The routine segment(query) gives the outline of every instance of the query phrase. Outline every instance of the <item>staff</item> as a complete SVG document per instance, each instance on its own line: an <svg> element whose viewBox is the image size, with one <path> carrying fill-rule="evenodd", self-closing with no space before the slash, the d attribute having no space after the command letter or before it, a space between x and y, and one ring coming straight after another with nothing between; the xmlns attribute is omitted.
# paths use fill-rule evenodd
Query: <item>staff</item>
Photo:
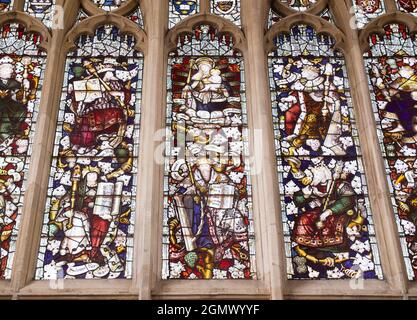
<svg viewBox="0 0 417 320"><path fill-rule="evenodd" d="M115 90L110 87L108 83L103 80L99 75L92 62L88 60L86 61L84 61L84 66L90 74L96 77L103 86L106 91L110 93ZM114 97L119 104L124 110L128 110L128 106L125 103L119 96L114 96Z"/></svg>

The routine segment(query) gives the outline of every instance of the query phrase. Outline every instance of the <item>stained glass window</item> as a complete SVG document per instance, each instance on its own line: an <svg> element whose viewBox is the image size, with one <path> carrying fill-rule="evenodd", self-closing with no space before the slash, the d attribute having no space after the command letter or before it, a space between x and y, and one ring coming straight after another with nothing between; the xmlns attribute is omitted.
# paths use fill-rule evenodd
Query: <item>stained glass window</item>
<svg viewBox="0 0 417 320"><path fill-rule="evenodd" d="M138 5L137 8L127 17L131 20L136 23L139 27L144 28L143 18L141 9Z"/></svg>
<svg viewBox="0 0 417 320"><path fill-rule="evenodd" d="M382 278L382 274L365 178L351 98L345 63L343 55L333 49L334 41L330 36L317 34L311 26L299 25L293 28L290 34L281 34L276 37L276 49L270 54L269 61L271 90L273 102L273 115L279 176L280 196L287 263L288 279L331 279L360 278L369 279Z"/></svg>
<svg viewBox="0 0 417 320"><path fill-rule="evenodd" d="M417 111L415 106L417 99L417 42L414 35L411 35L405 25L392 24L385 27L385 36L372 34L369 39L371 50L365 54L366 67L370 76L370 85L373 102L373 109L378 127L378 135L380 139L380 144L385 161L399 233L408 273L410 280L415 279L417 275L417 241L416 237L417 215L417 195L416 191L417 175Z"/></svg>
<svg viewBox="0 0 417 320"><path fill-rule="evenodd" d="M385 13L385 7L384 0L353 0L353 6L356 17L356 23L358 28L362 28L372 20Z"/></svg>
<svg viewBox="0 0 417 320"><path fill-rule="evenodd" d="M37 18L43 22L47 27L51 27L52 24L55 7L56 0L29 0L25 1L25 8L24 8L27 13Z"/></svg>
<svg viewBox="0 0 417 320"><path fill-rule="evenodd" d="M78 13L77 19L77 23L78 23L88 18L89 16L84 10L80 9Z"/></svg>
<svg viewBox="0 0 417 320"><path fill-rule="evenodd" d="M142 54L134 50L135 40L131 35L122 35L116 27L106 25L96 30L95 36L83 35L76 41L77 49L67 55L66 71L52 161L47 204L42 232L36 279L47 279L66 278L68 279L130 278L132 270L133 242L136 190L136 181L139 132L143 61Z"/></svg>
<svg viewBox="0 0 417 320"><path fill-rule="evenodd" d="M14 0L0 0L0 12L2 12L9 11L13 9Z"/></svg>
<svg viewBox="0 0 417 320"><path fill-rule="evenodd" d="M46 57L45 53L39 50L39 45L42 39L38 34L26 33L24 26L13 23L1 26L0 47L0 240L0 279L10 279L13 260L25 192L25 183L30 160L33 136L37 118Z"/></svg>
<svg viewBox="0 0 417 320"><path fill-rule="evenodd" d="M330 11L329 8L325 8L320 14L320 17L325 20L333 24L334 24L334 20Z"/></svg>
<svg viewBox="0 0 417 320"><path fill-rule="evenodd" d="M211 12L228 20L234 23L239 26L241 25L240 8L240 0L211 0L210 2L211 8Z"/></svg>
<svg viewBox="0 0 417 320"><path fill-rule="evenodd" d="M200 0L169 0L169 28L172 28L182 20L188 17L200 12Z"/></svg>
<svg viewBox="0 0 417 320"><path fill-rule="evenodd" d="M244 68L242 55L233 50L233 38L227 34L219 35L213 27L206 25L196 27L193 34L181 35L178 40L178 49L169 56L167 127L168 139L167 143L164 187L165 205L163 228L163 279L256 279L254 230L252 213L251 188L248 159L248 142Z"/></svg>
<svg viewBox="0 0 417 320"><path fill-rule="evenodd" d="M309 9L316 3L317 3L317 0L281 0L282 3L284 3L293 9L299 11L305 11Z"/></svg>
<svg viewBox="0 0 417 320"><path fill-rule="evenodd" d="M397 5L398 9L404 12L411 13L414 15L417 15L417 1L415 0L396 0Z"/></svg>
<svg viewBox="0 0 417 320"><path fill-rule="evenodd" d="M100 8L107 11L112 11L117 9L123 5L128 1L126 0L91 0L92 2Z"/></svg>
<svg viewBox="0 0 417 320"><path fill-rule="evenodd" d="M282 16L274 11L275 10L270 9L268 20L268 28L273 27L271 26L282 19Z"/></svg>

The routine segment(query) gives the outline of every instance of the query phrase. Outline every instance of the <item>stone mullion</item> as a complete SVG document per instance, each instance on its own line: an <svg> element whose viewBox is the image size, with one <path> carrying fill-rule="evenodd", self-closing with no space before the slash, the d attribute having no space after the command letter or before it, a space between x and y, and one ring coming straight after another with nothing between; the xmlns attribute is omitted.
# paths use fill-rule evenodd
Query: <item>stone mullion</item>
<svg viewBox="0 0 417 320"><path fill-rule="evenodd" d="M264 36L268 14L269 0L242 0L243 28L247 38L248 47L245 56L247 86L248 108L250 139L250 147L253 187L253 199L255 215L255 230L260 231L256 233L257 248L262 248L256 254L259 272L270 292L272 299L282 299L284 296L286 277L284 246L281 220L279 219L281 210L276 165L275 143L274 136L268 66L267 61L266 44Z"/></svg>
<svg viewBox="0 0 417 320"><path fill-rule="evenodd" d="M387 13L393 13L397 11L397 7L396 2L395 0L385 0L386 10Z"/></svg>
<svg viewBox="0 0 417 320"><path fill-rule="evenodd" d="M363 56L360 47L357 30L351 28L349 21L350 17L345 14L347 8L339 4L334 4L332 10L340 27L346 36L344 47L344 54L348 71L355 114L365 172L368 184L369 196L371 203L381 261L385 280L394 294L405 294L407 290L407 274L403 260L402 251L399 239L398 232L390 196L390 191L386 177L384 161L380 147L370 94L368 81Z"/></svg>
<svg viewBox="0 0 417 320"><path fill-rule="evenodd" d="M159 130L164 128L164 116L166 103L165 98L166 58L164 50L165 33L167 29L168 19L168 2L164 0L142 0L141 4L146 23L145 30L148 36L147 50L145 54L142 96L142 115L140 137L140 148L137 201L138 205L137 210L134 265L136 269L134 273L134 285L140 299L151 299L152 289L161 277L160 264L161 266L161 248L163 200L163 165L154 160L154 151L161 142L155 140L155 133Z"/></svg>
<svg viewBox="0 0 417 320"><path fill-rule="evenodd" d="M200 13L210 13L210 0L200 0Z"/></svg>
<svg viewBox="0 0 417 320"><path fill-rule="evenodd" d="M13 10L19 11L23 11L24 10L24 6L25 0L15 0L13 6Z"/></svg>

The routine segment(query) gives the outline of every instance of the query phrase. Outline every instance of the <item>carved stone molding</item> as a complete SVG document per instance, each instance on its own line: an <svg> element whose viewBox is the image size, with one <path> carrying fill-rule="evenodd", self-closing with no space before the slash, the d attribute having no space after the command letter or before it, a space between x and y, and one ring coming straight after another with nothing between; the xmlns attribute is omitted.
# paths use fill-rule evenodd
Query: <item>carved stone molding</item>
<svg viewBox="0 0 417 320"><path fill-rule="evenodd" d="M274 50L275 46L274 39L278 34L283 33L288 33L291 31L292 27L298 24L302 24L311 25L315 30L319 34L327 34L335 39L335 49L338 49L345 53L345 36L341 30L340 30L332 24L321 18L313 15L309 13L298 13L297 15L293 15L286 18L276 23L270 28L265 37L266 45L266 49L268 53Z"/></svg>
<svg viewBox="0 0 417 320"><path fill-rule="evenodd" d="M43 39L39 46L44 50L48 51L50 46L50 40L52 36L49 30L37 19L24 13L16 11L11 11L1 14L0 15L0 25L3 25L7 23L17 22L25 26L27 32L33 32L41 35Z"/></svg>
<svg viewBox="0 0 417 320"><path fill-rule="evenodd" d="M211 14L198 14L187 18L182 21L169 31L166 37L167 48L168 52L173 51L177 46L177 38L182 34L192 34L195 27L202 24L208 24L216 28L219 34L229 34L233 36L234 42L234 48L238 50L243 53L245 50L247 45L245 36L243 32L235 25L231 22L221 17Z"/></svg>
<svg viewBox="0 0 417 320"><path fill-rule="evenodd" d="M397 13L386 14L376 19L367 25L364 29L360 31L359 36L359 41L362 52L366 52L370 49L368 40L369 36L373 34L377 34L383 36L385 33L384 27L389 24L397 23L406 25L411 33L417 33L417 18L409 14L399 12L395 12Z"/></svg>
<svg viewBox="0 0 417 320"><path fill-rule="evenodd" d="M122 34L128 34L134 36L136 40L135 49L144 53L146 53L147 35L137 24L125 17L113 13L107 12L85 19L70 30L66 36L63 47L66 52L70 51L76 48L75 43L76 39L83 34L94 35L97 28L103 25L113 25L117 27Z"/></svg>

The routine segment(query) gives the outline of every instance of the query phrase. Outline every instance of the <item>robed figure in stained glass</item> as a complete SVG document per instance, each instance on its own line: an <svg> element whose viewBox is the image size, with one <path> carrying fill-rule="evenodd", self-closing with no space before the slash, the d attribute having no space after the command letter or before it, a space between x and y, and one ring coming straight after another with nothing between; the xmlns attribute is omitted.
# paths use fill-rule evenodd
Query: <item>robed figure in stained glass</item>
<svg viewBox="0 0 417 320"><path fill-rule="evenodd" d="M68 88L68 106L63 127L64 135L60 143L60 157L58 161L58 170L66 172L60 183L68 187L51 202L50 219L50 236L59 242L59 247L54 258L57 267L66 267L66 275L76 277L83 277L90 273L90 277L114 277L118 277L124 270L124 263L122 254L125 250L122 245L117 247L117 238L121 231L125 231L130 211L128 207L128 192L126 188L131 182L130 174L133 168L133 146L129 143L131 135L127 130L136 115L132 106L132 79L137 79L139 69L131 66L125 58L89 58L84 58L78 63L72 63L70 67L71 78Z"/></svg>
<svg viewBox="0 0 417 320"><path fill-rule="evenodd" d="M333 157L352 156L356 153L348 141L349 121L346 112L342 110L342 103L347 100L337 86L342 80L342 66L337 63L332 63L325 58L288 58L285 65L276 70L277 83L284 92L280 104L284 117L284 144L289 147L282 152L286 155L285 161L290 168L294 181L300 190L293 195L293 202L299 211L292 233L292 239L297 245L294 251L311 262L322 264L327 267L333 268L336 262L341 263L349 260L349 257L337 257L337 253L349 251L347 227L351 233L356 233L366 219L366 210L359 210L358 201L352 183L354 176L345 166L344 161L338 161ZM351 277L356 276L357 273L342 266L341 270ZM297 259L298 269L303 269L303 260ZM307 156L311 157L310 164Z"/></svg>
<svg viewBox="0 0 417 320"><path fill-rule="evenodd" d="M10 251L10 245L13 230L16 226L20 194L24 178L23 174L25 167L25 162L23 157L28 147L28 137L30 133L30 120L28 120L31 114L28 109L28 103L32 103L35 100L39 82L39 77L34 71L37 63L27 56L19 57L11 55L5 55L0 58L0 155L9 154L9 157L0 157L0 245L2 253L2 258L0 268L0 277L2 277L8 262L6 252Z"/></svg>
<svg viewBox="0 0 417 320"><path fill-rule="evenodd" d="M382 112L383 116L387 119L385 126L387 133L392 139L402 141L406 143L415 143L417 140L417 81L416 69L417 70L415 59L408 60L391 58L391 59L380 58L372 67L371 72L373 84L377 89L378 98L386 100L387 104Z"/></svg>
<svg viewBox="0 0 417 320"><path fill-rule="evenodd" d="M27 68L29 68L32 60L28 57L23 58L22 63L26 71L24 71L22 78L18 80L15 79L15 71L14 60L10 57L7 56L0 59L0 118L0 143L2 143L11 136L21 135L25 129L24 124L27 112L25 104L29 101L33 99L34 90L37 86L35 78L29 76Z"/></svg>
<svg viewBox="0 0 417 320"><path fill-rule="evenodd" d="M289 93L281 101L282 107L286 109L285 114L285 125L286 141L292 145L287 155L298 155L297 148L304 147L311 148L313 152L321 151L328 155L334 155L341 156L346 155L346 151L343 147L342 138L342 128L343 120L341 112L341 97L338 92L336 86L329 80L334 78L337 66L320 59L311 61L308 59L288 59L288 63L283 69L279 71L281 79L278 85Z"/></svg>
<svg viewBox="0 0 417 320"><path fill-rule="evenodd" d="M181 90L181 94L184 104L180 106L176 115L177 123L175 127L178 131L184 130L188 132L194 128L207 129L213 133L211 137L203 133L192 138L197 145L191 145L186 152L196 161L180 159L176 161L171 170L171 179L177 183L179 188L174 196L174 201L177 212L177 217L170 220L171 244L173 248L173 256L184 259L189 267L196 268L203 279L212 279L214 270L218 266L219 262L224 261L225 252L228 251L242 261L247 261L249 257L247 249L239 243L247 241L247 235L244 216L237 207L238 203L244 204L244 194L243 185L235 182L230 178L230 174L240 170L241 165L239 161L234 162L232 158L233 150L227 150L227 145L215 145L215 133L221 133L220 127L232 124L232 116L241 113L237 97L224 73L228 72L232 80L239 70L236 65L229 65L226 59L215 60L209 57L202 57L189 60L189 69L185 86ZM178 241L176 235L180 229L184 239ZM177 133L177 140L182 135ZM239 153L234 155L241 159ZM209 157L210 152L213 157Z"/></svg>
<svg viewBox="0 0 417 320"><path fill-rule="evenodd" d="M212 26L203 24L195 27L193 33L179 35L177 49L170 54L169 63L167 123L168 140L166 147L166 171L164 187L165 194L163 264L163 279L252 279L256 277L253 219L251 208L251 188L247 162L246 109L243 58L233 47L234 39L230 34L221 34Z"/></svg>
<svg viewBox="0 0 417 320"><path fill-rule="evenodd" d="M118 134L109 142L113 147L117 147L122 140L123 135L126 128L127 112L127 104L130 100L130 93L128 83L126 86L121 80L116 77L116 70L112 64L104 64L94 59L85 59L82 66L74 66L73 70L76 77L81 72L87 72L88 76L74 82L74 97L72 105L72 109L76 115L76 125L70 134L72 144L78 147L93 147L96 143L97 137L101 134Z"/></svg>
<svg viewBox="0 0 417 320"><path fill-rule="evenodd" d="M0 47L0 176L0 279L10 279L13 259L16 248L16 241L18 234L25 190L26 174L29 169L31 150L40 99L40 90L42 86L44 65L46 56L39 48L42 38L38 33L27 33L24 26L14 23L9 23L1 26ZM11 1L1 1L5 4Z"/></svg>
<svg viewBox="0 0 417 320"><path fill-rule="evenodd" d="M183 96L186 100L186 111L185 113L198 122L204 122L202 123L221 121L224 119L223 115L223 111L229 106L228 101L231 91L230 85L225 78L221 76L221 71L216 67L213 59L205 57L194 60L190 60L190 80L183 90ZM194 68L198 71L191 77L191 74Z"/></svg>
<svg viewBox="0 0 417 320"><path fill-rule="evenodd" d="M350 94L347 88L347 79L343 56L332 48L334 44L333 40L325 35L317 35L312 27L303 25L293 27L290 35L277 35L276 40L276 51L271 54L270 66L274 101L274 126L277 139L278 170L281 174L283 195L280 199L286 214L283 220L287 253L291 260L289 267L289 277L298 279L331 278L337 279L362 277L369 278L376 278L372 241L368 228L370 215L367 207L366 186L358 150L356 130L354 125Z"/></svg>
<svg viewBox="0 0 417 320"><path fill-rule="evenodd" d="M294 193L294 203L301 211L295 225L292 236L293 241L300 245L296 249L301 256L308 254L311 260L322 263L327 266L333 267L336 261L340 263L343 259L335 259L325 253L328 252L335 253L348 251L348 235L345 229L349 226L350 229L361 227L364 221L362 214L366 217L366 211L359 211L359 216L356 210L362 208L363 204L357 209L358 201L352 183L353 175L343 170L344 165L342 161L336 164L335 169L331 170L326 162L322 157L312 159L313 165L308 168L305 173L306 177L302 179L303 190Z"/></svg>
<svg viewBox="0 0 417 320"><path fill-rule="evenodd" d="M416 235L417 215L417 198L416 194L417 174L417 61L415 55L415 38L409 34L407 27L401 24L393 24L384 26L385 34L383 38L373 34L369 38L370 50L368 54L367 67L370 78L370 83L373 88L372 96L374 100L375 112L381 132L381 148L385 150L387 167L392 185L392 190L396 204L395 209L399 217L399 227L405 236L400 240L403 241L404 255L410 257L408 270L413 270L408 273L414 277L417 273L417 239Z"/></svg>

